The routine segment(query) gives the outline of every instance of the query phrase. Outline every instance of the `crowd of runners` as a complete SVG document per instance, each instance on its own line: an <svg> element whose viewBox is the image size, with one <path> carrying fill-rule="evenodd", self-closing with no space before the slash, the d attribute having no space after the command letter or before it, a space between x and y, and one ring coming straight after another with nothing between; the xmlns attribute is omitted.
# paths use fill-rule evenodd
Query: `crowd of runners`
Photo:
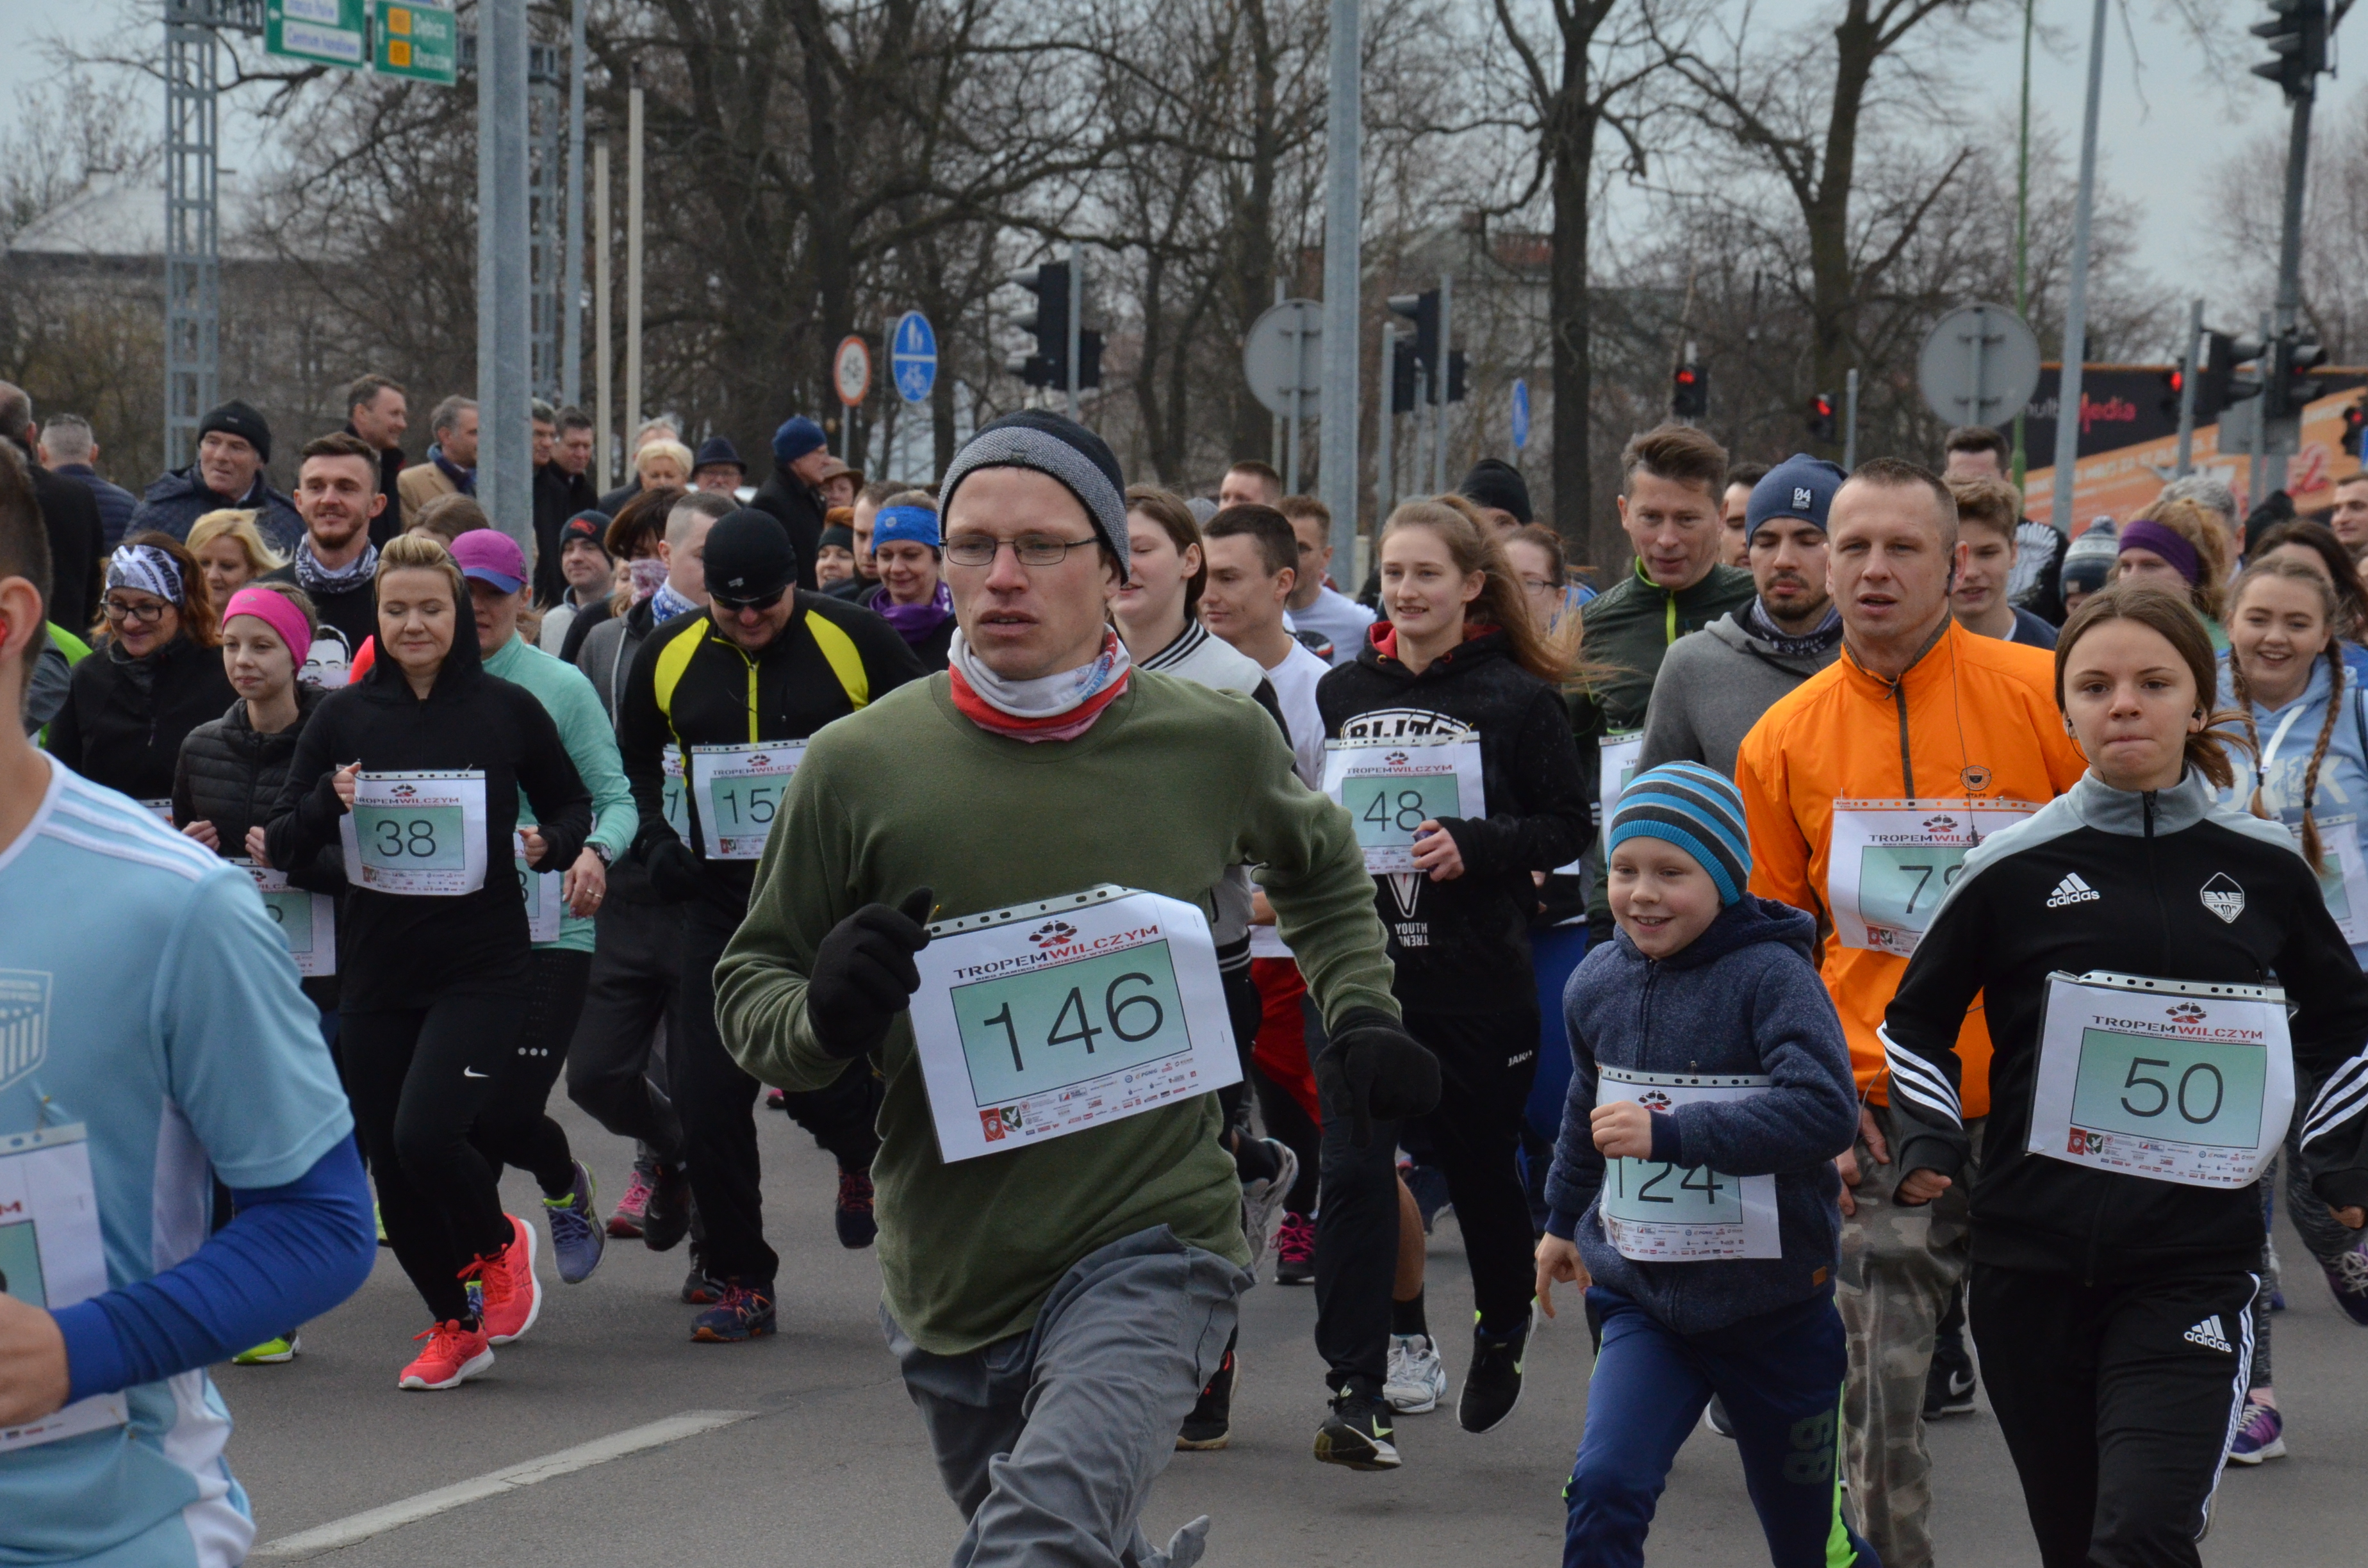
<svg viewBox="0 0 2368 1568"><path fill-rule="evenodd" d="M963 1527L956 1563L1190 1564L1212 1522L1152 1544L1139 1520L1171 1455L1230 1441L1243 1290L1312 1287L1312 1459L1364 1472L1398 1468L1397 1424L1433 1412L1480 1436L1516 1409L1536 1314L1583 1313L1596 1354L1563 1507L1565 1564L1636 1564L1679 1445L1732 1439L1774 1564L1932 1563L1927 1425L1988 1397L2047 1566L2195 1563L2224 1471L2286 1452L2271 1359L2273 1317L2307 1253L2345 1315L2368 1327L2368 474L2343 480L2324 520L2238 507L2211 478L2176 480L2137 517L2064 536L2025 517L1997 431L1951 431L1940 461L1738 463L1699 428L1664 425L1626 444L1616 501L1634 565L1584 568L1502 461L1388 513L1359 562L1333 558L1327 509L1243 460L1203 499L1136 483L1083 425L1030 411L980 427L932 483L866 480L791 417L754 475L728 441L645 426L625 487L597 494L587 418L538 405L534 517L491 518L475 497L476 406L438 404L427 460L404 462L404 389L372 375L273 490L269 424L240 402L205 417L196 461L135 497L98 477L90 426L0 383L0 1560L136 1567L238 1562L255 1537L211 1366L284 1364L389 1248L423 1307L416 1342L382 1351L402 1390L460 1389L624 1244L683 1253L687 1335L725 1347L769 1337L794 1275L765 1233L759 1122L778 1108L836 1158L836 1239L879 1258L882 1327ZM1452 1207L1476 1312L1468 1335L1429 1318L1426 1233ZM631 1185L604 1196L548 1104L560 1085L594 1124L634 1146ZM532 1177L541 1212L505 1211L504 1167Z"/></svg>

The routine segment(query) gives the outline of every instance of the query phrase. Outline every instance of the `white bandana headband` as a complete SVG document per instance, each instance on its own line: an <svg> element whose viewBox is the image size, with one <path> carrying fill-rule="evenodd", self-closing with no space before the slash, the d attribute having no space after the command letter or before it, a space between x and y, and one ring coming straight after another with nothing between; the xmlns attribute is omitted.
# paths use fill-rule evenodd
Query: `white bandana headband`
<svg viewBox="0 0 2368 1568"><path fill-rule="evenodd" d="M134 544L119 547L109 557L106 585L108 589L124 588L146 593L178 606L184 598L180 569L174 558L155 546Z"/></svg>

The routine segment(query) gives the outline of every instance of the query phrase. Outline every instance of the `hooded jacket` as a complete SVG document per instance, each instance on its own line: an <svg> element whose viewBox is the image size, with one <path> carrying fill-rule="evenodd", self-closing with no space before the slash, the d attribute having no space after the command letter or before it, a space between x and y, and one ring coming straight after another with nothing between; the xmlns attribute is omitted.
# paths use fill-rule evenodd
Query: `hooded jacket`
<svg viewBox="0 0 2368 1568"><path fill-rule="evenodd" d="M1837 801L1895 801L1916 799L2045 804L2083 775L2087 761L2066 732L2053 696L2053 657L2038 650L1977 636L1946 619L1930 648L1896 683L1868 671L1850 652L1778 702L1748 734L1737 755L1735 780L1744 801L1754 858L1750 891L1827 918L1834 809ZM1850 1040L1859 1085L1872 1102L1887 1103L1884 1052L1876 1033L1907 960L1893 953L1847 947L1834 931L1826 939L1821 971ZM1988 1040L1981 1006L1960 1015L1959 1048L1965 1062L1964 1115L1978 1118L1989 1106L1987 1069Z"/></svg>
<svg viewBox="0 0 2368 1568"><path fill-rule="evenodd" d="M172 792L174 822L183 826L201 820L212 824L218 837L217 853L227 858L245 858L247 831L268 823L292 765L302 732L327 697L327 691L299 683L293 687L300 713L294 725L268 735L254 729L245 699L234 699L225 714L193 729L182 744ZM290 884L314 892L341 893L347 886L341 851L327 849L304 865L288 869Z"/></svg>
<svg viewBox="0 0 2368 1568"><path fill-rule="evenodd" d="M245 497L223 499L205 486L196 464L169 472L150 484L127 527L127 538L153 528L184 541L196 519L211 511L227 508L252 508L257 510L256 526L268 543L282 556L291 553L305 528L290 498L274 490L259 470Z"/></svg>
<svg viewBox="0 0 2368 1568"><path fill-rule="evenodd" d="M1746 733L1771 706L1839 656L1839 642L1820 654L1791 654L1744 629L1737 611L1719 618L1702 631L1686 635L1669 647L1655 682L1644 726L1645 737L1637 764L1638 772L1672 761L1697 761L1733 778L1737 750Z"/></svg>
<svg viewBox="0 0 2368 1568"><path fill-rule="evenodd" d="M1331 669L1317 685L1316 699L1327 739L1367 739L1415 734L1475 736L1479 743L1486 816L1440 819L1465 863L1462 877L1440 882L1418 872L1376 877L1376 900L1395 969L1395 993L1409 1011L1505 1012L1529 1009L1535 993L1526 926L1539 901L1531 872L1549 870L1574 859L1588 840L1588 795L1562 699L1554 688L1514 662L1506 634L1494 628L1473 629L1463 643L1415 673L1397 658L1395 628L1378 621L1356 662Z"/></svg>
<svg viewBox="0 0 2368 1568"><path fill-rule="evenodd" d="M2175 980L2283 986L2296 1080L2324 1085L2311 1103L2297 1102L2302 1153L2316 1191L2331 1205L2368 1204L2368 986L2285 828L2214 801L2208 784L2192 769L2174 789L2141 793L2115 790L2090 775L2045 809L1975 849L1911 960L1884 1021L1896 1115L1903 1119L1896 1165L1959 1176L1968 1146L1957 1105L1966 1071L1956 1024L1978 992L1988 998L1990 1120L1971 1198L1973 1257L1984 1264L2122 1283L2172 1273L2257 1270L2266 1231L2255 1185L2222 1190L2082 1166L2026 1150L2049 974L2103 971Z"/></svg>
<svg viewBox="0 0 2368 1568"><path fill-rule="evenodd" d="M478 892L450 896L394 895L356 886L348 892L338 927L338 968L345 1008L353 1011L411 1010L446 994L518 985L530 941L520 881L512 872L519 790L529 799L548 847L540 869L564 869L579 853L591 826L592 802L548 711L531 692L484 672L472 628L463 620L427 699L416 697L394 658L379 658L356 683L329 693L305 724L267 831L267 847L274 865L306 864L325 850L343 852L340 826L347 811L334 790L334 769L358 761L363 772L477 769L484 773L487 874Z"/></svg>
<svg viewBox="0 0 2368 1568"><path fill-rule="evenodd" d="M1630 1298L1682 1335L1706 1332L1829 1291L1838 1257L1839 1178L1832 1161L1854 1141L1858 1117L1848 1046L1815 967L1816 922L1790 906L1748 895L1724 909L1694 942L1663 960L1645 958L1623 931L1589 951L1568 983L1563 1002L1575 1065L1547 1187L1548 1233L1576 1240L1594 1281ZM1770 1092L1731 1104L1693 1104L1654 1114L1651 1160L1736 1176L1774 1175L1782 1256L1650 1264L1623 1257L1605 1234L1599 1205L1606 1162L1592 1142L1590 1122L1602 1067L1661 1074L1768 1076Z"/></svg>
<svg viewBox="0 0 2368 1568"><path fill-rule="evenodd" d="M2319 735L2325 728L2328 743L2306 805L2320 829L2325 869L2329 877L2340 876L2334 839L2338 834L2351 835L2368 858L2368 696L2349 668L2332 727L2326 725L2331 682L2324 658L2314 662L2309 680L2300 696L2275 709L2255 702L2251 711L2263 756L2251 767L2239 756L2236 783L2219 798L2238 812L2248 810L2258 779L2265 810L2299 837L2306 803L2305 787ZM2217 704L2225 710L2238 707L2224 660ZM2351 947L2355 960L2368 960L2368 941ZM2229 723L2224 729L2241 735L2243 724Z"/></svg>
<svg viewBox="0 0 2368 1568"><path fill-rule="evenodd" d="M120 642L112 641L74 665L66 702L51 724L47 748L83 777L143 802L170 799L182 741L195 729L218 718L236 696L226 676L220 650L201 648L182 633L150 653L135 659L123 656Z"/></svg>

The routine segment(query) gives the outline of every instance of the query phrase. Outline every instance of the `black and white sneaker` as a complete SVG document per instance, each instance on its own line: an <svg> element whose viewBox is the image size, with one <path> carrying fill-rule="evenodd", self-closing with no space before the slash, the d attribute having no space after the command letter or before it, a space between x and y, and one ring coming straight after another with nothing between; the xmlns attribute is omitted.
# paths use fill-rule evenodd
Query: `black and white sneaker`
<svg viewBox="0 0 2368 1568"><path fill-rule="evenodd" d="M1924 1419L1930 1420L1947 1415L1972 1414L1975 1409L1976 1376L1968 1361L1953 1360L1936 1354L1928 1370L1927 1388L1922 1412Z"/></svg>
<svg viewBox="0 0 2368 1568"><path fill-rule="evenodd" d="M1734 1440L1736 1434L1731 1418L1719 1397L1713 1394L1705 1408L1702 1423L1704 1427L1714 1435Z"/></svg>
<svg viewBox="0 0 2368 1568"><path fill-rule="evenodd" d="M1394 1442L1391 1409L1379 1395L1360 1392L1350 1387L1337 1392L1329 1412L1315 1437L1314 1456L1321 1461L1365 1472L1399 1468L1402 1460Z"/></svg>
<svg viewBox="0 0 2368 1568"><path fill-rule="evenodd" d="M1523 1379L1522 1360L1528 1335L1528 1324L1508 1335L1492 1336L1475 1332L1473 1358L1459 1397L1458 1419L1464 1431L1477 1435L1492 1430L1508 1416L1520 1402Z"/></svg>
<svg viewBox="0 0 2368 1568"><path fill-rule="evenodd" d="M1238 1380L1238 1360L1235 1349L1229 1346L1214 1376L1201 1392L1198 1402L1182 1425L1175 1447L1181 1451L1207 1451L1225 1449L1230 1439L1230 1403Z"/></svg>

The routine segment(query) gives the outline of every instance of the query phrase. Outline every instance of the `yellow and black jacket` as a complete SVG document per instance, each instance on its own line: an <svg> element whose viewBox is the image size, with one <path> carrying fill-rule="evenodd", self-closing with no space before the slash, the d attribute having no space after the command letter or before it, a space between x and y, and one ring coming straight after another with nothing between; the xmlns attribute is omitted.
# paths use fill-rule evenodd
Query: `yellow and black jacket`
<svg viewBox="0 0 2368 1568"><path fill-rule="evenodd" d="M655 628L635 653L617 717L624 769L643 820L635 846L644 856L654 843L678 837L665 817L663 750L673 744L688 758L693 746L801 740L925 673L900 636L880 616L843 602L799 589L791 620L770 644L752 654L722 634L705 608L677 617ZM756 861L708 861L694 835L693 846L718 897L745 903Z"/></svg>

